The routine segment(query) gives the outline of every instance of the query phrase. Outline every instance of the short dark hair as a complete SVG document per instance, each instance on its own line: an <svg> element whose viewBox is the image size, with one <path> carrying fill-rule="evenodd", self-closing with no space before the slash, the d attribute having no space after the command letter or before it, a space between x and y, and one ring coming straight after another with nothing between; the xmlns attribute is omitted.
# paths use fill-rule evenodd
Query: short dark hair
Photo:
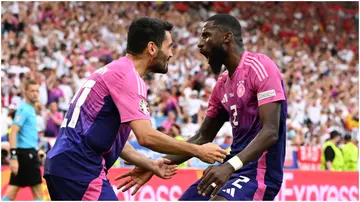
<svg viewBox="0 0 360 202"><path fill-rule="evenodd" d="M154 42L158 46L160 47L165 39L165 31L171 31L174 25L169 22L158 19L146 17L142 17L133 21L129 27L127 43L127 53L132 53L130 54L138 55L142 53L150 41Z"/></svg>
<svg viewBox="0 0 360 202"><path fill-rule="evenodd" d="M166 131L164 127L163 126L159 126L158 128L157 126L157 130L161 132L162 132Z"/></svg>
<svg viewBox="0 0 360 202"><path fill-rule="evenodd" d="M346 134L344 137L344 140L347 141L351 141L352 140L352 136L350 134Z"/></svg>
<svg viewBox="0 0 360 202"><path fill-rule="evenodd" d="M181 134L181 127L177 124L175 123L170 126L173 127L174 127L178 129Z"/></svg>
<svg viewBox="0 0 360 202"><path fill-rule="evenodd" d="M39 84L35 81L33 80L28 80L25 84L25 90L28 90L29 86L32 85L37 85Z"/></svg>
<svg viewBox="0 0 360 202"><path fill-rule="evenodd" d="M237 44L242 46L243 44L242 35L241 26L239 22L234 16L227 14L216 14L207 19L206 21L213 21L214 23L214 25L218 26L222 31L227 32L232 32Z"/></svg>
<svg viewBox="0 0 360 202"><path fill-rule="evenodd" d="M330 139L333 139L338 136L342 136L341 135L338 131L335 130L331 132L330 135Z"/></svg>

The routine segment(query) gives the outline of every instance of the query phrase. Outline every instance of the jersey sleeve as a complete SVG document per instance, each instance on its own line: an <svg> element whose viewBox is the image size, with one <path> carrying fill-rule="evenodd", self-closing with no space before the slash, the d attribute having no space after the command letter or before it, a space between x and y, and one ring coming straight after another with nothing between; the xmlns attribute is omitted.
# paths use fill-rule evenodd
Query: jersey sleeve
<svg viewBox="0 0 360 202"><path fill-rule="evenodd" d="M23 127L24 124L27 118L29 113L27 112L25 108L20 108L16 111L14 120L13 124L20 126L18 127Z"/></svg>
<svg viewBox="0 0 360 202"><path fill-rule="evenodd" d="M136 75L132 67L120 67L122 68L126 68L126 70L118 70L110 71L104 79L105 82L109 90L111 96L116 106L119 111L122 123L130 122L136 120L141 120L145 119L147 120L151 120L149 108L148 104L145 97L139 93L139 89L144 87L139 80Z"/></svg>
<svg viewBox="0 0 360 202"><path fill-rule="evenodd" d="M257 95L258 105L259 106L269 103L280 101L285 101L285 96L284 91L282 85L282 80L280 72L278 68L274 62L266 57L264 56L260 58L251 57L252 61L251 72L250 78Z"/></svg>
<svg viewBox="0 0 360 202"><path fill-rule="evenodd" d="M208 116L212 118L216 118L217 117L219 113L222 108L222 107L219 90L220 82L217 82L211 95L209 100L207 112L206 110L206 116Z"/></svg>

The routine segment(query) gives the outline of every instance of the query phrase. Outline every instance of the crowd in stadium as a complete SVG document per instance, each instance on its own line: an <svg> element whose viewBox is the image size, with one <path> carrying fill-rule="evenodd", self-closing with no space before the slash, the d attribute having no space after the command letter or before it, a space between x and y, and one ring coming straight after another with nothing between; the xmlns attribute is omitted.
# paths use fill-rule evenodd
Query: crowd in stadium
<svg viewBox="0 0 360 202"><path fill-rule="evenodd" d="M176 44L173 51L174 55L169 64L169 74L147 75L145 79L149 87L148 96L154 127L175 138L186 140L196 133L204 117L208 99L216 82L217 76L211 73L206 60L199 52L197 46L201 32L200 28L205 19L218 12L227 12L237 17L243 27L243 39L246 50L267 55L276 62L282 73L284 79L288 102L287 138L289 146L312 145L322 146L334 130L343 135L350 134L356 144L358 140L359 108L358 104L359 96L358 13L357 2L344 4L340 3L334 4L318 2L279 2L200 2L186 3L154 2L50 2L3 2L1 12L1 90L2 106L1 119L2 153L8 152L7 135L16 109L22 99L24 80L35 79L40 85L40 105L37 109L39 140L39 147L46 151L50 148L48 138L57 137L62 120L74 94L82 85L92 72L125 54L127 29L131 22L138 16L149 16L168 20L174 24L173 39ZM229 148L232 140L232 126L226 122L214 142ZM2 155L2 163L6 163L6 155Z"/></svg>

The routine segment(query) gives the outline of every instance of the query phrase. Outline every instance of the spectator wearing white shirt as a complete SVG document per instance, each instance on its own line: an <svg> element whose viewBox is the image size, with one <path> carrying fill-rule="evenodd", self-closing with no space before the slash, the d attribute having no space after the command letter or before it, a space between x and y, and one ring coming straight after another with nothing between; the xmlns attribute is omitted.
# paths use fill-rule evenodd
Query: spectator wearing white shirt
<svg viewBox="0 0 360 202"><path fill-rule="evenodd" d="M77 74L75 74L77 73L73 74L73 79L75 88L75 92L77 92L82 86L86 81L85 74L86 73L85 70L81 69L82 70L79 70Z"/></svg>
<svg viewBox="0 0 360 202"><path fill-rule="evenodd" d="M307 113L309 118L313 124L318 125L320 123L321 117L321 111L322 109L321 102L322 101L313 99L313 100L310 101L310 105L307 108Z"/></svg>
<svg viewBox="0 0 360 202"><path fill-rule="evenodd" d="M190 117L186 116L183 119L183 124L181 126L181 136L183 136L185 140L187 140L191 137L195 135L197 130L200 128L200 125L196 123L192 123L192 119Z"/></svg>
<svg viewBox="0 0 360 202"><path fill-rule="evenodd" d="M231 136L232 138L232 127L230 122L225 122L224 124L217 134L214 141L215 143L221 145L223 144L226 137L227 136Z"/></svg>
<svg viewBox="0 0 360 202"><path fill-rule="evenodd" d="M68 110L71 100L74 94L67 77L64 75L62 76L61 76L59 88L63 91L64 96L63 98L65 99L61 99L59 102L59 107L60 111L65 112Z"/></svg>
<svg viewBox="0 0 360 202"><path fill-rule="evenodd" d="M192 123L196 123L198 122L197 119L198 119L197 115L201 107L202 103L202 102L198 97L199 94L197 90L193 90L191 93L190 98L189 97L186 101L186 105L188 110L188 116L190 116L192 120Z"/></svg>

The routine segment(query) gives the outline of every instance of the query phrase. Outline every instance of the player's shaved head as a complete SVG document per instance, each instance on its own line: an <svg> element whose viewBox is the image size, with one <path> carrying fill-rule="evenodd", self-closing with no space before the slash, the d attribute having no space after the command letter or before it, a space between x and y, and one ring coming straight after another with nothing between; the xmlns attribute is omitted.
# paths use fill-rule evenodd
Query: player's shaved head
<svg viewBox="0 0 360 202"><path fill-rule="evenodd" d="M236 41L236 43L242 46L243 42L242 41L242 37L241 26L239 22L236 18L231 15L227 14L217 14L213 16L212 16L205 21L208 22L213 21L213 26L214 28L218 28L223 32L231 32Z"/></svg>

